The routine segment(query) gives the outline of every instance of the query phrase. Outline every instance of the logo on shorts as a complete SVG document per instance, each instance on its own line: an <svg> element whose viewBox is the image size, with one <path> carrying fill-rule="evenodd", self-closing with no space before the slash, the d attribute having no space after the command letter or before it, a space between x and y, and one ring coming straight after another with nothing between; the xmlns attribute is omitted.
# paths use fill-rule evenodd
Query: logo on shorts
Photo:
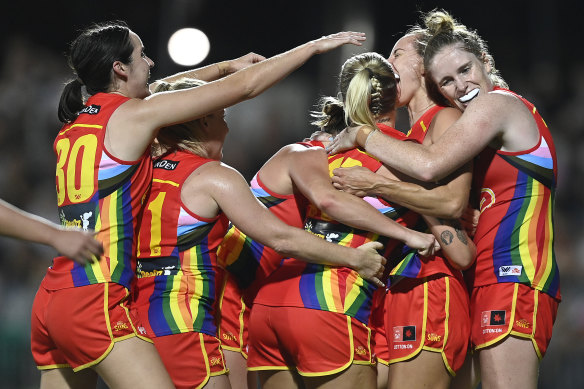
<svg viewBox="0 0 584 389"><path fill-rule="evenodd" d="M492 311L483 311L481 318L481 327L490 326L500 326L505 325L506 320L505 319L506 311L502 310L494 310Z"/></svg>
<svg viewBox="0 0 584 389"><path fill-rule="evenodd" d="M223 332L222 336L224 340L229 340L236 341L236 336L232 333L228 331L224 333Z"/></svg>
<svg viewBox="0 0 584 389"><path fill-rule="evenodd" d="M416 326L397 326L393 328L393 340L397 342L416 341Z"/></svg>
<svg viewBox="0 0 584 389"><path fill-rule="evenodd" d="M360 344L359 346L355 348L355 353L358 355L362 356L367 354L367 350L362 346Z"/></svg>
<svg viewBox="0 0 584 389"><path fill-rule="evenodd" d="M216 366L221 364L221 358L217 357L211 357L209 360L210 367L211 366Z"/></svg>
<svg viewBox="0 0 584 389"><path fill-rule="evenodd" d="M427 340L433 342L440 342L441 340L441 335L435 334L436 333L431 333L427 335Z"/></svg>
<svg viewBox="0 0 584 389"><path fill-rule="evenodd" d="M522 272L522 266L516 265L512 265L514 266L501 266L499 269L499 276L520 276Z"/></svg>
<svg viewBox="0 0 584 389"><path fill-rule="evenodd" d="M531 323L525 319L519 319L521 320L516 320L515 324L519 327L529 329L531 325Z"/></svg>
<svg viewBox="0 0 584 389"><path fill-rule="evenodd" d="M127 324L128 323L126 323L122 321L118 321L114 326L113 328L115 331L119 331L126 330L129 328Z"/></svg>
<svg viewBox="0 0 584 389"><path fill-rule="evenodd" d="M147 333L146 329L142 326L140 326L139 325L138 330L141 335L146 335Z"/></svg>

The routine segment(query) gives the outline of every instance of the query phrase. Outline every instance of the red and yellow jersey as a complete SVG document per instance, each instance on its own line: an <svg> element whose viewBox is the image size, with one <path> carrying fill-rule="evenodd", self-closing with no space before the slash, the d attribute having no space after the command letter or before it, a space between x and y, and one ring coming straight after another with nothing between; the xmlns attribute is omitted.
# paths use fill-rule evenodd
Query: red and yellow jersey
<svg viewBox="0 0 584 389"><path fill-rule="evenodd" d="M99 93L89 98L85 107L74 122L64 125L54 141L54 150L57 156L56 177L56 186L59 217L63 226L70 226L96 231L96 238L103 243L104 253L100 260L83 266L64 257L56 257L44 280L45 287L52 289L74 287L107 282L115 282L129 288L134 278L135 270L135 254L136 245L135 232L142 207L142 200L150 185L152 170L151 159L147 151L138 161L122 161L112 156L104 147L104 137L108 121L115 110L129 98L115 94Z"/></svg>
<svg viewBox="0 0 584 389"><path fill-rule="evenodd" d="M240 288L245 289L244 296L247 305L251 305L257 291L273 271L279 267L283 257L271 248L253 240L235 226L231 225L218 251L218 260L230 273L234 275ZM258 172L251 181L250 188L255 197L276 216L285 223L293 227L302 228L308 201L302 194L280 194L270 190L261 180ZM303 143L307 146L313 146L312 143ZM319 141L313 144L322 145Z"/></svg>
<svg viewBox="0 0 584 389"><path fill-rule="evenodd" d="M416 278L422 278L437 274L444 274L453 276L457 272L444 257L438 255L426 257L421 257L416 251L404 246L401 256L403 259L394 267L390 270L390 279L397 279L397 277ZM424 140L431 123L437 113L445 107L435 106L424 113L412 127L407 135L407 139L422 143ZM417 226L411 228L421 231L425 231L429 232L427 226L421 218Z"/></svg>
<svg viewBox="0 0 584 389"><path fill-rule="evenodd" d="M429 109L413 124L411 128L406 135L408 139L413 140L419 143L423 143L426 136L429 128L433 119L438 112L444 108L440 106L434 106Z"/></svg>
<svg viewBox="0 0 584 389"><path fill-rule="evenodd" d="M186 179L200 166L214 160L201 157L189 152L179 151L162 156L154 160L152 188L145 204L139 234L137 277L138 275L136 306L143 311L147 309L147 323L155 336L161 336L194 331L216 336L216 327L215 318L216 302L222 283L223 272L217 264L216 251L227 229L228 221L223 212L213 218L202 217L189 210L181 200L181 189Z"/></svg>
<svg viewBox="0 0 584 389"><path fill-rule="evenodd" d="M470 274L472 285L479 286L505 282L512 282L525 284L559 299L560 295L559 274L554 251L553 209L557 177L557 162L554 144L548 127L532 104L520 96L508 90L497 88L495 93L505 93L519 98L532 114L540 134L539 143L529 150L517 152L507 152L486 148L476 160L474 173L476 186L480 189L480 217L474 239L477 247L477 260Z"/></svg>
<svg viewBox="0 0 584 389"><path fill-rule="evenodd" d="M307 263L296 259L286 259L270 277L269 282L262 286L255 301L260 304L274 306L292 306L323 310L345 314L367 324L372 306L372 299L376 286L362 279L354 270L344 267L338 267ZM386 255L394 251L402 242L390 240L368 231L358 230L335 221L311 204L308 208L304 225L306 230L330 242L350 247L357 247L369 241L381 241L385 246L384 251ZM329 171L331 175L334 169L339 167L362 166L376 172L382 163L359 148L338 154L329 156ZM363 200L368 202L380 212L397 221L406 224L414 224L419 216L402 207L394 207L381 199L367 197ZM398 137L405 139L405 135L386 126L382 126L383 131Z"/></svg>

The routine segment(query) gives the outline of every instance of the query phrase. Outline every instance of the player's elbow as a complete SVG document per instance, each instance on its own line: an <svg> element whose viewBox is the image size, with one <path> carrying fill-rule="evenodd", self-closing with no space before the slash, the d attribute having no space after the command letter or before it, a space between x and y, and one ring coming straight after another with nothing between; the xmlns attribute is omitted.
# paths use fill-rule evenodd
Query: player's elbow
<svg viewBox="0 0 584 389"><path fill-rule="evenodd" d="M444 202L442 211L443 213L442 218L455 219L459 219L462 217L465 210L468 202L458 196L451 196L448 200Z"/></svg>
<svg viewBox="0 0 584 389"><path fill-rule="evenodd" d="M314 197L314 204L319 210L328 215L334 218L337 209L342 206L338 194L334 193L328 193L318 196Z"/></svg>

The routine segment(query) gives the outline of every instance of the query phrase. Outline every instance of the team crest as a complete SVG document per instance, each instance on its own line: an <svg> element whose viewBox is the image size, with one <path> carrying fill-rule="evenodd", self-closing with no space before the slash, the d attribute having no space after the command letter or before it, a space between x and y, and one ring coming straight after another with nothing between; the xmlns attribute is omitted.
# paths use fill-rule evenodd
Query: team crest
<svg viewBox="0 0 584 389"><path fill-rule="evenodd" d="M416 326L397 326L393 328L393 340L397 342L416 341Z"/></svg>
<svg viewBox="0 0 584 389"><path fill-rule="evenodd" d="M481 327L490 326L501 326L506 324L506 310L494 310L492 311L483 311L481 318Z"/></svg>

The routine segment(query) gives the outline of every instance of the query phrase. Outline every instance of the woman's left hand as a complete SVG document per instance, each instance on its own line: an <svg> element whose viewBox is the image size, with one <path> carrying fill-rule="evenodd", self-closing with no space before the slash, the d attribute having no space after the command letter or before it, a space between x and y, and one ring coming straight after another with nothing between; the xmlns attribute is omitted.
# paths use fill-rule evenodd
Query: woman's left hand
<svg viewBox="0 0 584 389"><path fill-rule="evenodd" d="M358 146L356 137L360 126L355 127L348 127L339 133L326 148L328 154L335 154L347 150L352 149Z"/></svg>

